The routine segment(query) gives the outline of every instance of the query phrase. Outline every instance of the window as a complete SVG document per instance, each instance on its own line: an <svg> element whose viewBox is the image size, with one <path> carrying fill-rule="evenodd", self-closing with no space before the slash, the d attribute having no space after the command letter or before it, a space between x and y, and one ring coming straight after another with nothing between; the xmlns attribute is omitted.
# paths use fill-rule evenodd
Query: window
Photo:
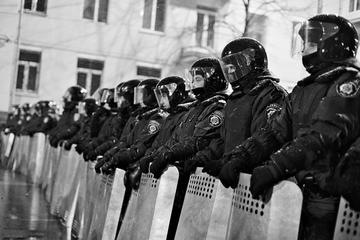
<svg viewBox="0 0 360 240"><path fill-rule="evenodd" d="M34 12L45 13L46 11L47 0L25 0L24 3L24 9L27 11Z"/></svg>
<svg viewBox="0 0 360 240"><path fill-rule="evenodd" d="M148 29L156 31L163 32L164 30L165 20L165 16L166 0L144 0L144 5L143 22L142 26L144 29Z"/></svg>
<svg viewBox="0 0 360 240"><path fill-rule="evenodd" d="M20 50L17 75L16 88L17 90L31 92L37 92L38 88L39 74L40 65L41 53L37 52L22 50Z"/></svg>
<svg viewBox="0 0 360 240"><path fill-rule="evenodd" d="M77 74L77 83L80 87L81 86L87 90L90 94L91 95L100 87L103 68L104 66L104 62L102 61L88 59L80 58L78 60L77 69L78 67Z"/></svg>
<svg viewBox="0 0 360 240"><path fill-rule="evenodd" d="M84 4L83 17L83 18L88 19L95 20L99 22L107 22L108 7L109 1L110 0L85 0Z"/></svg>
<svg viewBox="0 0 360 240"><path fill-rule="evenodd" d="M159 78L161 77L161 69L159 68L150 67L142 66L137 66L137 75L140 76L152 77Z"/></svg>
<svg viewBox="0 0 360 240"><path fill-rule="evenodd" d="M349 0L349 12L351 12L360 10L360 0Z"/></svg>
<svg viewBox="0 0 360 240"><path fill-rule="evenodd" d="M215 10L212 10L208 8L202 7L198 7L197 19L196 30L196 45L198 46L209 47L213 47L214 45L214 36L215 14Z"/></svg>

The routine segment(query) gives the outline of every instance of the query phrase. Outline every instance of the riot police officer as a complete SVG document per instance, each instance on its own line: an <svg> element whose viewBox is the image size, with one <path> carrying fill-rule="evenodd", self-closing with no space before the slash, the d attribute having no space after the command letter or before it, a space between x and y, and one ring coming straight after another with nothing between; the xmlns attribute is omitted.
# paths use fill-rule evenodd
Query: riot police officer
<svg viewBox="0 0 360 240"><path fill-rule="evenodd" d="M341 154L346 151L359 134L359 111L360 107L359 90L359 65L355 57L358 46L358 35L354 27L348 20L336 15L319 15L311 18L301 26L299 33L302 41L302 56L303 65L311 75L298 82L288 99L274 115L269 124L244 142L237 149L238 161L248 168L255 167L251 179L250 191L256 198L276 183L291 176L296 176L299 183L303 188L304 200L302 220L303 228L301 239L332 239L336 219L339 196L331 193L327 189L331 188L333 172ZM260 166L267 159L266 165Z"/></svg>
<svg viewBox="0 0 360 240"><path fill-rule="evenodd" d="M147 173L149 170L149 165L153 160L153 155L158 149L163 148L163 146L170 137L176 128L181 122L182 117L192 106L195 100L193 96L189 92L186 88L184 79L180 77L176 76L170 76L161 80L158 84L155 90L156 97L160 110L169 113L169 115L164 122L163 126L160 130L158 135L155 139L151 146L146 151L145 155L141 158L139 162L141 169L141 171Z"/></svg>
<svg viewBox="0 0 360 240"><path fill-rule="evenodd" d="M228 84L222 71L220 61L214 58L204 58L197 61L192 65L190 70L191 86L192 91L198 101L182 118L180 123L175 130L172 136L161 149L157 150L153 155L154 160L150 166L150 171L158 179L169 164L173 164L177 161L182 162L191 158L196 154L199 155L206 151L211 142L219 138L220 134L219 130L224 121L224 117L223 110L226 104L227 95L223 93L227 88Z"/></svg>
<svg viewBox="0 0 360 240"><path fill-rule="evenodd" d="M268 61L266 52L264 48L259 42L254 39L248 38L239 38L228 43L222 51L222 58L225 74L233 89L233 93L229 97L225 111L225 119L221 131L221 137L214 148L217 151L211 151L203 158L195 158L195 161L201 162L204 166L203 171L217 177L218 175L221 180L226 179L225 186L231 185L233 187L237 186L240 170L238 166L237 156L232 154L233 149L261 128L265 126L269 118L274 110L279 109L287 94L285 90L278 85L279 80L270 73L268 69ZM242 165L242 171L250 171ZM221 167L226 163L226 165L220 173ZM190 160L189 165L193 163Z"/></svg>
<svg viewBox="0 0 360 240"><path fill-rule="evenodd" d="M66 131L69 126L75 121L74 117L78 110L77 109L78 103L83 100L86 96L87 95L87 91L83 88L79 86L72 86L67 89L63 97L64 106L64 110L58 122L57 126L49 131L49 135L50 145L54 147L57 147L59 140L60 142L59 135L61 132Z"/></svg>
<svg viewBox="0 0 360 240"><path fill-rule="evenodd" d="M40 132L46 134L57 125L58 117L59 117L57 113L57 105L55 102L44 100L45 101L40 101L40 105L41 117L40 122L37 128L37 132Z"/></svg>
<svg viewBox="0 0 360 240"><path fill-rule="evenodd" d="M134 92L134 103L139 104L144 111L138 115L135 121L135 125L129 134L122 136L121 141L113 149L117 149L114 153L110 150L113 154L109 161L100 161L95 168L98 172L100 168L103 173L110 173L116 168L127 169L129 165L139 160L144 155L147 148L150 147L162 126L163 123L167 116L167 115L158 112L157 104L154 90L159 81L156 79L146 79L139 83Z"/></svg>

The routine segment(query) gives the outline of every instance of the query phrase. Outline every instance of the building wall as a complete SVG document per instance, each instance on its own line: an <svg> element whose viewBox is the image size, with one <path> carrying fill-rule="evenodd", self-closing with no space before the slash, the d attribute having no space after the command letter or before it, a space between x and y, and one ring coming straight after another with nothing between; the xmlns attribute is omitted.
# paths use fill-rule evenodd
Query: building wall
<svg viewBox="0 0 360 240"><path fill-rule="evenodd" d="M39 90L37 94L16 93L15 103L34 102L40 99L52 99L60 101L62 95L68 86L76 84L77 58L82 57L105 61L101 85L105 87L112 87L121 81L136 78L136 65L156 66L162 68L162 77L176 74L184 76L184 72L199 55L200 50L206 55L219 56L223 47L231 40L239 36L241 32L234 31L228 23L241 30L243 22L243 10L242 1L234 0L167 0L167 7L164 33L153 32L142 29L143 0L109 0L108 23L100 23L82 18L84 0L64 0L60 1L48 0L46 16L24 12L22 20L20 45L22 49L37 50L41 52L41 60ZM252 11L267 16L259 19L266 28L254 30L266 33L262 38L268 53L270 69L281 79L282 84L290 89L305 73L301 66L301 60L291 57L291 43L294 14L287 15L279 12L270 13L265 10L259 12L254 3ZM5 44L0 50L0 73L2 85L0 89L0 111L7 111L10 101L10 83L14 76L14 58L20 0L2 0L0 4L0 37L5 33L11 41ZM217 21L215 25L215 36L214 49L194 49L195 55L191 56L191 47L195 46L195 29L197 17L197 9L198 5L218 9L217 19L225 21ZM294 15L307 16L313 11L306 11Z"/></svg>

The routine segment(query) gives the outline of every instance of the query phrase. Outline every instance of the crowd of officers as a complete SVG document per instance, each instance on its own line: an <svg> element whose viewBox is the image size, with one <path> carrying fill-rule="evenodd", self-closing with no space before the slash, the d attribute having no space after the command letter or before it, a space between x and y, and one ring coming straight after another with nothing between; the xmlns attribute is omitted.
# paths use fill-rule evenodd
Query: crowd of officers
<svg viewBox="0 0 360 240"><path fill-rule="evenodd" d="M114 88L103 88L96 92L92 98L86 98L87 92L79 86L70 87L64 96L64 110L58 118L56 107L51 101L40 101L31 107L27 104L16 106L9 116L4 132L19 135L32 135L37 132L46 133L52 147L62 146L68 150L74 145L78 153L82 154L85 161L97 160L96 173L111 174L117 167L126 171L126 184L134 189L138 189L141 173L152 173L158 179L171 164L179 169L181 179L186 179L198 167L203 167L203 171L220 179L225 187L237 188L240 171L252 174L250 190L254 198L258 198L280 181L295 177L304 197L300 239L332 239L340 196L344 197L354 210L360 211L360 126L359 122L360 104L360 66L356 58L358 35L354 27L347 19L334 15L318 15L303 23L299 31L303 64L310 75L298 82L292 92L288 93L278 84L279 80L268 69L268 61L264 47L256 40L249 38L240 38L228 43L222 51L221 58L202 58L192 64L188 77L171 76L160 79L130 80L121 83Z"/></svg>

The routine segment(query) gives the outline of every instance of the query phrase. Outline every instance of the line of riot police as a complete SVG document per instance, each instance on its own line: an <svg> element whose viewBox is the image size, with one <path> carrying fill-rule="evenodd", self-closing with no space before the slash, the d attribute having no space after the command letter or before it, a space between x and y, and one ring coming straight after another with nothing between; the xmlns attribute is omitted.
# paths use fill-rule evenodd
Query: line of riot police
<svg viewBox="0 0 360 240"><path fill-rule="evenodd" d="M87 93L83 88L76 86L70 87L64 96L64 111L58 120L56 116L56 106L48 101L40 101L30 108L28 104L15 106L4 128L5 133L32 135L36 132L43 132L49 135L50 144L54 147L61 145L67 150L76 143L76 150L83 155L85 161L97 161L95 169L98 174L111 174L117 167L126 171L125 185L130 189L138 189L141 173L151 172L158 179L171 164L179 168L180 178L174 206L179 214L190 174L198 167L203 167L203 171L220 179L225 187L237 188L240 171L252 174L250 191L255 199L280 181L294 176L303 193L304 199L300 239L332 239L340 196L346 197L353 209L360 211L360 126L359 122L360 98L360 66L356 58L358 35L353 25L346 19L333 15L318 15L303 23L299 31L299 38L302 43L302 63L310 75L298 82L290 95L278 84L280 80L270 73L265 48L257 41L250 38L239 38L227 44L222 51L221 58L202 58L193 63L187 77L171 76L160 79L130 80L121 83L114 88L102 88L91 98L86 98Z"/></svg>

